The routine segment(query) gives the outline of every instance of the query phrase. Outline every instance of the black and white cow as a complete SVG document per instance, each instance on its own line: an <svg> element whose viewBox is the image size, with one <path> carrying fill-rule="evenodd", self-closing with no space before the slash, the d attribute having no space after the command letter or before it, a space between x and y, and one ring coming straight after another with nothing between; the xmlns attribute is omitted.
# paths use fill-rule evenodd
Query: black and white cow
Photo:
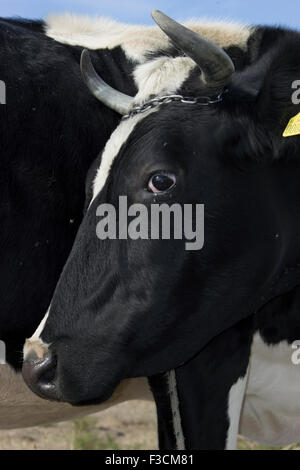
<svg viewBox="0 0 300 470"><path fill-rule="evenodd" d="M88 48L97 71L111 85L124 93L134 95L138 90L142 99L143 91L146 97L150 87L159 91L163 85L159 83L160 70L169 71L167 89L176 89L185 78L187 58L177 57L173 63L172 57L176 52L167 37L156 27L126 25L102 18L94 19L69 15L54 15L44 22L15 19L0 19L0 79L6 83L7 105L0 105L1 121L0 145L1 151L0 174L0 200L1 232L0 239L1 269L0 298L1 302L0 339L6 343L7 365L0 367L0 427L28 426L71 416L81 412L67 405L46 403L29 391L18 373L22 360L22 347L26 338L36 329L49 305L58 279L69 253L83 215L85 178L89 167L120 120L120 115L98 101L90 93L81 78L79 65L82 48ZM191 27L209 37L232 54L241 68L248 60L245 54L252 29L235 24L194 22ZM117 394L117 400L145 396L149 393L144 386L131 381L123 384ZM182 76L173 73L175 64L182 65Z"/></svg>
<svg viewBox="0 0 300 470"><path fill-rule="evenodd" d="M293 350L290 344L300 336L299 306L300 252L299 135L283 139L282 134L290 119L300 111L300 106L292 102L292 83L300 78L300 34L292 31L272 28L239 29L240 48L222 49L156 11L152 16L171 41L133 71L139 89L134 99L123 97L106 87L93 69L87 53L83 54L82 66L84 79L95 95L123 113L129 113L112 134L103 151L94 177L90 176L90 188L85 215L69 257L55 291L48 314L33 337L25 344L23 374L30 388L42 397L78 405L102 403L111 398L124 379L147 376L157 404L161 448L214 449L235 448L238 431L268 444L282 444L300 440L300 372L291 360ZM205 203L205 243L202 251L186 251L184 240L99 240L96 235L97 209L102 202L117 205L119 195L127 195L129 203L141 203L149 208L155 203ZM174 93L198 99L197 103L187 103L170 98L169 102L143 107L151 98ZM203 107L203 96L211 97L211 103ZM129 112L132 106L139 106L136 113Z"/></svg>

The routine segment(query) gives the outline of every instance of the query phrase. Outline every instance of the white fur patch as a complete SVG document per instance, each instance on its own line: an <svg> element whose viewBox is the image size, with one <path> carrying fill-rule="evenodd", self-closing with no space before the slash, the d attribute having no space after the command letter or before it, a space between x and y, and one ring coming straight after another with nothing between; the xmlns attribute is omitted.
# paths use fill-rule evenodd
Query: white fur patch
<svg viewBox="0 0 300 470"><path fill-rule="evenodd" d="M252 439L270 446L281 446L300 441L300 366L294 365L291 359L293 348L285 341L273 346L269 346L265 344L259 334L256 334L253 341L249 378L241 418L240 433Z"/></svg>
<svg viewBox="0 0 300 470"><path fill-rule="evenodd" d="M40 337L42 332L44 328L49 315L49 312L50 308L49 308L46 314L40 323L38 327L34 333L31 338L27 339L23 348L23 353L24 361L33 349L36 355L40 358L43 358L46 353L48 349L49 345L44 343Z"/></svg>
<svg viewBox="0 0 300 470"><path fill-rule="evenodd" d="M50 15L46 22L46 34L50 37L60 42L73 45L79 45L91 49L114 48L118 46L122 46L128 58L140 62L144 61L146 54L155 52L166 49L170 46L170 42L167 36L156 26L145 26L120 23L108 18L102 17L96 17L92 18L88 16L75 15L69 14ZM231 45L235 45L244 48L253 29L247 26L232 22L214 21L216 22L203 20L202 21L196 20L191 20L184 23L187 27L203 35L217 44L222 47L227 47Z"/></svg>
<svg viewBox="0 0 300 470"><path fill-rule="evenodd" d="M133 379L126 379L118 386L110 399L101 405L94 406L74 407L66 403L61 403L51 402L40 398L29 390L22 378L21 374L17 373L7 365L0 365L0 429L10 429L40 425L72 419L109 408L109 407L125 401L137 399L146 400L152 400L153 397L149 387L147 379L143 378Z"/></svg>
<svg viewBox="0 0 300 470"><path fill-rule="evenodd" d="M104 186L109 174L112 165L114 160L117 156L122 146L126 141L136 125L145 117L157 110L154 108L142 114L138 114L127 120L122 121L112 134L105 147L103 152L100 166L97 172L96 177L94 181L93 192L93 198L91 204L95 198L100 192Z"/></svg>
<svg viewBox="0 0 300 470"><path fill-rule="evenodd" d="M228 407L229 428L228 431L226 445L226 450L235 450L237 445L237 441L239 430L239 426L242 406L245 394L246 384L247 386L248 370L244 378L239 378L237 382L232 386L229 394Z"/></svg>
<svg viewBox="0 0 300 470"><path fill-rule="evenodd" d="M134 100L134 102L139 104L145 102L151 95L158 96L165 94L171 94L177 91L188 77L192 69L196 67L195 61L187 57L180 57L172 58L165 56L163 56L137 66L134 72L134 79L138 89L139 90ZM199 74L199 82L200 80L200 72Z"/></svg>

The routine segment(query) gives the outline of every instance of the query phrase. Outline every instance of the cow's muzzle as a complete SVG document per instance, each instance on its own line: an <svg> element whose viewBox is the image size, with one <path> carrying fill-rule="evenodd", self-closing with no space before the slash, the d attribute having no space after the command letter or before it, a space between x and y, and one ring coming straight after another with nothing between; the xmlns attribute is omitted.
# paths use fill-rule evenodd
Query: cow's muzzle
<svg viewBox="0 0 300 470"><path fill-rule="evenodd" d="M48 348L48 350L42 358L38 356L34 349L31 349L26 355L23 363L22 374L25 382L30 389L36 394L42 398L53 400L58 400L58 393L55 381L55 377L57 362L55 357Z"/></svg>

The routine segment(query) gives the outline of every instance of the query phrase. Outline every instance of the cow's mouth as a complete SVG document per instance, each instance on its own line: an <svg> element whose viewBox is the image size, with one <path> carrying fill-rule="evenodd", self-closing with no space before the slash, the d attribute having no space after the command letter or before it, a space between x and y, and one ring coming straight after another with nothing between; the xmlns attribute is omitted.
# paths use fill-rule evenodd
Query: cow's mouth
<svg viewBox="0 0 300 470"><path fill-rule="evenodd" d="M120 381L104 386L100 386L101 390L98 395L98 386L92 393L79 386L72 380L72 386L65 390L65 382L69 382L68 376L64 377L65 374L59 371L57 355L39 338L27 340L24 349L24 358L22 370L22 375L25 382L32 392L44 399L53 401L66 402L74 406L82 406L99 405L112 397Z"/></svg>

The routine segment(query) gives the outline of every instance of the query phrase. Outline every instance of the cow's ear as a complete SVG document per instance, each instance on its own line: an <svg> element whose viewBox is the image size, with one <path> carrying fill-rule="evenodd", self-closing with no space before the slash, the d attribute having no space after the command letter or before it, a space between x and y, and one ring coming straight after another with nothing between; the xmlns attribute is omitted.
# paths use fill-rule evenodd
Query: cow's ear
<svg viewBox="0 0 300 470"><path fill-rule="evenodd" d="M288 37L283 40L282 44L277 44L265 60L262 83L256 99L256 108L259 120L268 133L269 131L273 138L284 139L294 139L298 138L300 143L300 120L299 123L298 134L296 128L292 129L293 122L289 125L291 119L295 117L300 111L300 34L295 33L291 33ZM290 136L293 131L296 134Z"/></svg>

